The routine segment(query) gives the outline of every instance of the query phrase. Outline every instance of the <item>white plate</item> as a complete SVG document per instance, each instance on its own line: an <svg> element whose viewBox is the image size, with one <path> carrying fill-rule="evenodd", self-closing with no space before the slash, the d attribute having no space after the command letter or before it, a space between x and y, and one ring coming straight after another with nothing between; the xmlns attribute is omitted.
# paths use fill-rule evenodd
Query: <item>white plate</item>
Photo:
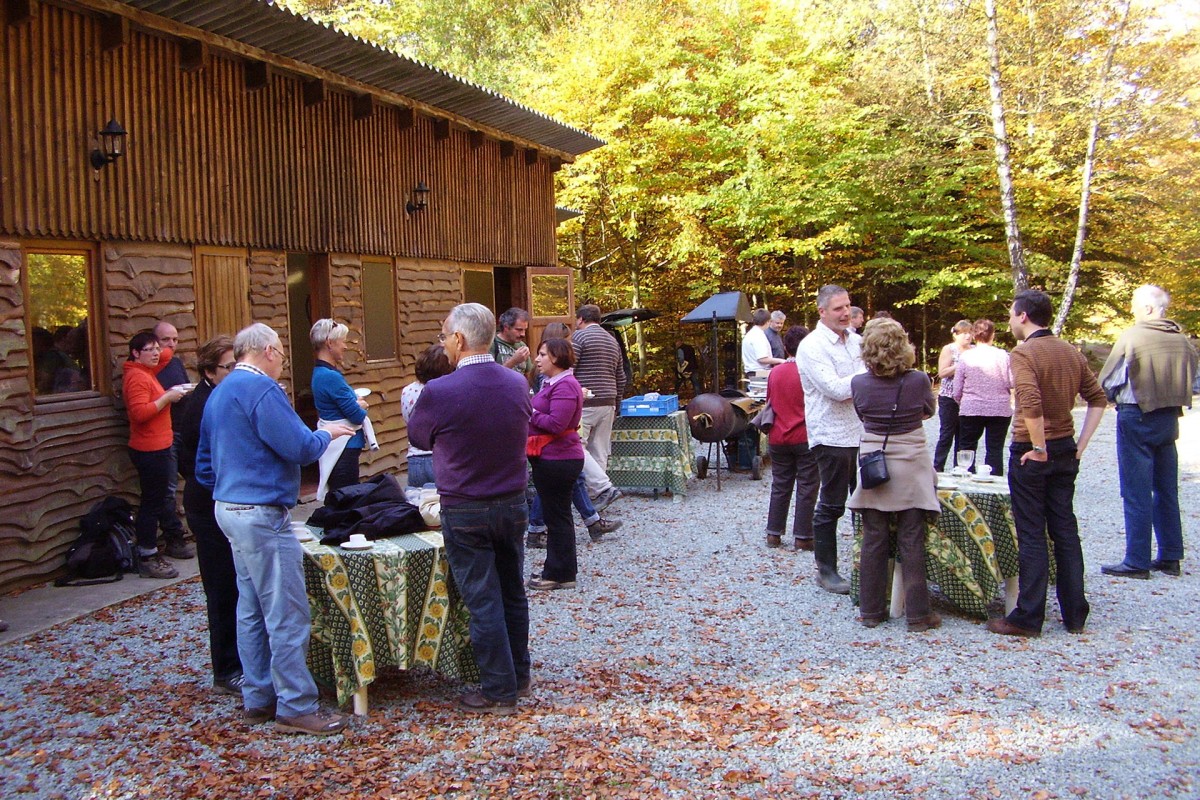
<svg viewBox="0 0 1200 800"><path fill-rule="evenodd" d="M294 529L293 532L296 539L300 542L307 542L316 540L314 535L308 530Z"/></svg>
<svg viewBox="0 0 1200 800"><path fill-rule="evenodd" d="M182 383L184 384L179 384L175 387L186 393L193 391L196 388L197 384L193 383Z"/></svg>
<svg viewBox="0 0 1200 800"><path fill-rule="evenodd" d="M986 476L979 476L977 475L973 477L973 481L980 483L991 483L995 482L996 478L992 475Z"/></svg>
<svg viewBox="0 0 1200 800"><path fill-rule="evenodd" d="M937 484L937 489L956 489L959 487L959 483L955 480L943 479L939 477Z"/></svg>
<svg viewBox="0 0 1200 800"><path fill-rule="evenodd" d="M370 550L373 546L373 542L369 541L361 545L352 544L348 542L339 545L343 548L349 550Z"/></svg>
<svg viewBox="0 0 1200 800"><path fill-rule="evenodd" d="M355 395L361 399L365 398L371 394L372 390L370 388L363 387L354 389Z"/></svg>

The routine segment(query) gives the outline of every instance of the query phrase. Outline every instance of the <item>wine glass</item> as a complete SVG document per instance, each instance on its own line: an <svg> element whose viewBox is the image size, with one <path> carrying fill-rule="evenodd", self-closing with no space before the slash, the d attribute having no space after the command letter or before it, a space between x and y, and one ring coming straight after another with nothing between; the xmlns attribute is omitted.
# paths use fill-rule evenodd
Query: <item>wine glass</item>
<svg viewBox="0 0 1200 800"><path fill-rule="evenodd" d="M975 451L971 450L958 450L956 456L956 461L961 475L966 475L972 466L975 458Z"/></svg>

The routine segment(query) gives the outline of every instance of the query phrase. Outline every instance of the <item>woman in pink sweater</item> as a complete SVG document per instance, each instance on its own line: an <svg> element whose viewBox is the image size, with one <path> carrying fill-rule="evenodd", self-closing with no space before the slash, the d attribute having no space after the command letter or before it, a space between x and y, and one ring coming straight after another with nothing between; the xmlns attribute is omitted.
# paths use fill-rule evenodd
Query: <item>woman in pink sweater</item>
<svg viewBox="0 0 1200 800"><path fill-rule="evenodd" d="M1011 393L1013 387L1008 352L992 345L996 326L989 319L979 319L974 324L974 347L962 353L959 358L954 395L959 404L958 450L975 450L981 435L985 433L986 451L985 463L991 466L993 475L1003 475L1003 449L1012 415Z"/></svg>

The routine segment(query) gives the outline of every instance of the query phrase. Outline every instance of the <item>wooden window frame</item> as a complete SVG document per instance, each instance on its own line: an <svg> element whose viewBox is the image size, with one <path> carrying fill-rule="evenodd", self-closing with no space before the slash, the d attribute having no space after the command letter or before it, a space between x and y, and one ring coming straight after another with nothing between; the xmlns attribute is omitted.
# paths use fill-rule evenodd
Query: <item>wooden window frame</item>
<svg viewBox="0 0 1200 800"><path fill-rule="evenodd" d="M364 274L368 264L386 266L389 271L390 278L389 283L391 294L393 351L393 355L375 358L369 357L370 339L368 333L366 284L365 275L360 282L360 298L363 312L362 321L362 352L364 361L369 364L375 364L395 362L399 360L401 349L401 338L399 328L400 315L397 299L397 288L398 272L395 258L367 256L360 259L360 269Z"/></svg>
<svg viewBox="0 0 1200 800"><path fill-rule="evenodd" d="M52 240L21 240L19 244L21 259L20 282L25 344L28 361L28 381L35 408L73 401L101 398L112 392L112 383L106 322L108 314L104 305L105 291L105 275L100 263L100 250L95 242ZM41 395L36 392L36 365L33 350L28 258L29 254L64 255L83 255L87 260L88 343L92 388L80 391Z"/></svg>
<svg viewBox="0 0 1200 800"><path fill-rule="evenodd" d="M576 310L574 294L574 271L568 267L528 267L527 272L527 279L526 294L529 299L531 319L542 327L551 322L561 321L571 325L575 319L574 315ZM536 315L532 307L534 295L533 290L534 279L539 276L555 276L567 278L567 297L568 313L564 315Z"/></svg>

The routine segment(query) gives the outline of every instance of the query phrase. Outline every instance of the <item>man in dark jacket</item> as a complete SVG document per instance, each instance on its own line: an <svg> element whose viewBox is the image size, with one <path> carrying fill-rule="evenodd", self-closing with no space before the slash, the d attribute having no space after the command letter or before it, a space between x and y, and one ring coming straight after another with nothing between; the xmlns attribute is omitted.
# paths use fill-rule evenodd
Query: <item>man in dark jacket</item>
<svg viewBox="0 0 1200 800"><path fill-rule="evenodd" d="M1197 352L1176 322L1165 318L1170 296L1158 286L1142 285L1133 294L1131 309L1135 324L1120 335L1099 377L1109 399L1117 404L1117 449L1121 492L1124 508L1126 547L1123 562L1102 566L1102 573L1119 577L1148 579L1152 570L1178 577L1183 553L1183 536L1178 494L1178 456L1176 446L1183 407L1191 407L1191 389L1196 372ZM1158 558L1151 561L1151 533L1157 541Z"/></svg>
<svg viewBox="0 0 1200 800"><path fill-rule="evenodd" d="M169 502L163 505L160 522L165 542L164 554L170 558L185 560L195 557L195 547L185 541L185 530L179 517L176 500L179 474L178 463L182 422L188 398L171 406L171 417L174 436L171 451L171 461L168 471L168 491ZM191 382L186 369L179 355L174 355L166 367L157 374L157 379L164 389ZM154 334L161 346L178 352L179 335L175 326L166 321L159 321L153 329Z"/></svg>

